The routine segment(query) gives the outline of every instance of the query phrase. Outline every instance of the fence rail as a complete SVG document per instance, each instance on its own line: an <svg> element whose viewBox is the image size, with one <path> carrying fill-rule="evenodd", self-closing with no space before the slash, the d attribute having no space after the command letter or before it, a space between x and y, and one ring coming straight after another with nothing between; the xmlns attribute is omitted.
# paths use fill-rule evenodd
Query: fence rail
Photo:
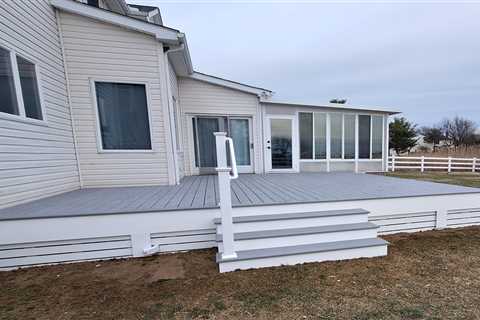
<svg viewBox="0 0 480 320"><path fill-rule="evenodd" d="M458 171L467 171L476 172L480 171L480 159L474 158L439 157L424 157L426 156L416 157L389 156L388 161L388 171L407 170L419 170L422 172L429 170L434 170L438 171L440 170L449 172Z"/></svg>

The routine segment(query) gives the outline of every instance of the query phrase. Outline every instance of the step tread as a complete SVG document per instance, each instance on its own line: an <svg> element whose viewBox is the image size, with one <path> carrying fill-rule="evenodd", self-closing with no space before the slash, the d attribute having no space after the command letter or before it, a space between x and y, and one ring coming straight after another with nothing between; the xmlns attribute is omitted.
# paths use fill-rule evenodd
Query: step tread
<svg viewBox="0 0 480 320"><path fill-rule="evenodd" d="M315 234L324 233L345 232L350 231L372 229L376 229L379 227L373 223L369 222L359 223L346 224L332 225L308 227L294 228L289 228L257 231L239 232L234 233L234 240L241 240L256 239L276 237L283 237L301 235ZM221 233L217 233L216 238L216 242L222 242L223 237Z"/></svg>
<svg viewBox="0 0 480 320"><path fill-rule="evenodd" d="M294 213L276 214L257 215L247 216L233 217L233 223L257 222L262 221L278 220L297 219L307 218L322 217L345 215L368 214L369 211L359 208L354 209L332 210L325 211L307 212ZM221 224L221 218L214 218L214 224Z"/></svg>
<svg viewBox="0 0 480 320"><path fill-rule="evenodd" d="M237 251L237 258L233 259L223 260L221 258L221 253L217 253L217 258L216 256L217 263L238 261L272 257L283 256L298 255L302 254L324 252L360 248L381 246L388 245L388 242L379 238L369 238L367 239L351 240L321 243L317 243L304 245L288 246L261 249L245 250Z"/></svg>

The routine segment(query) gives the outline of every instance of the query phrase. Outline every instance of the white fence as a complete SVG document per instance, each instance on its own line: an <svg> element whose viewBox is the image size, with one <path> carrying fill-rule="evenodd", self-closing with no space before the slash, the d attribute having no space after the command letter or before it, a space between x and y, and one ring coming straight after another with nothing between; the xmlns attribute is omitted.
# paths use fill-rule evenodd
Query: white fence
<svg viewBox="0 0 480 320"><path fill-rule="evenodd" d="M419 170L422 172L429 170L453 172L454 171L461 171L465 172L469 171L474 172L480 171L480 159L474 158L465 158L443 157L412 157L390 156L388 163L388 171L407 170Z"/></svg>

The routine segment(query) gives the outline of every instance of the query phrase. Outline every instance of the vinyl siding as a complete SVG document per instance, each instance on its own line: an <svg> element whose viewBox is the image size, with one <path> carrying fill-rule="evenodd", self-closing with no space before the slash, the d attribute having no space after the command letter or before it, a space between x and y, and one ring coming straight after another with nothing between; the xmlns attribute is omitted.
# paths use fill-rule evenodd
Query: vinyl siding
<svg viewBox="0 0 480 320"><path fill-rule="evenodd" d="M168 174L160 77L165 75L160 75L160 64L163 59L162 45L151 36L93 20L83 17L62 12L61 17L62 34L65 50L67 70L70 86L73 116L77 135L80 169L84 186L89 187L152 185L168 184ZM149 104L149 115L151 119L151 130L152 152L98 152L97 141L96 106L93 102L91 80L96 80L131 83L146 83Z"/></svg>
<svg viewBox="0 0 480 320"><path fill-rule="evenodd" d="M185 153L184 152L185 175L192 175L196 174L194 167L193 136L191 121L189 115L202 114L240 116L248 116L252 118L254 149L254 169L256 173L261 172L262 168L261 141L261 127L259 102L257 96L228 88L184 77L180 77L178 81L182 116L183 141Z"/></svg>
<svg viewBox="0 0 480 320"><path fill-rule="evenodd" d="M72 128L68 103L64 68L55 12L47 0L39 1L0 1L0 46L11 49L35 63L40 74L40 90L42 97L42 107L46 112L46 122L41 124L24 121L20 117L0 115L0 208L7 207L79 188L79 180Z"/></svg>

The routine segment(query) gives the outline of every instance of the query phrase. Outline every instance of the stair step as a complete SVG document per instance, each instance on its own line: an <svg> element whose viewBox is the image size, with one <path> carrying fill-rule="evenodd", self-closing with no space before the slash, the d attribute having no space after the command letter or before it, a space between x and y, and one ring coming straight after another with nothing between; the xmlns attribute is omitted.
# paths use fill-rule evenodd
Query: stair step
<svg viewBox="0 0 480 320"><path fill-rule="evenodd" d="M349 215L368 214L369 212L363 209L359 208L357 209L331 210L327 211L307 212L294 213L276 214L259 215L241 216L233 217L233 223L238 223L255 222L277 220L301 219L306 218L323 217L336 216ZM215 218L214 221L215 224L221 224L221 218Z"/></svg>
<svg viewBox="0 0 480 320"><path fill-rule="evenodd" d="M337 210L327 211L307 212L280 214L257 215L251 216L242 216L233 218L233 229L235 233L242 232L260 231L293 228L320 226L345 224L346 223L361 223L368 222L368 211L361 209L350 209L348 210ZM220 219L216 219L217 233L222 233L222 227Z"/></svg>
<svg viewBox="0 0 480 320"><path fill-rule="evenodd" d="M242 232L234 233L234 240L260 239L264 238L281 237L286 237L296 235L318 234L321 233L344 232L350 231L372 229L378 229L378 226L370 222L364 223L345 224L337 225L333 225L297 228L267 230L246 232ZM222 242L222 234L216 234L216 242Z"/></svg>
<svg viewBox="0 0 480 320"><path fill-rule="evenodd" d="M258 231L250 232L234 233L235 245L235 249L239 251L244 250L251 250L256 249L308 244L315 243L325 243L329 242L351 240L355 239L376 238L378 227L372 223L362 223L322 226L284 229ZM219 252L223 252L223 239L222 234L217 234L216 238Z"/></svg>
<svg viewBox="0 0 480 320"><path fill-rule="evenodd" d="M301 263L326 261L350 259L364 257L368 257L383 256L387 254L387 248L388 242L382 239L376 238L363 239L339 241L323 243L315 243L311 244L249 250L237 251L237 258L234 259L222 260L221 253L217 253L217 262L219 262L220 272L227 272L242 269L246 269L295 264Z"/></svg>

